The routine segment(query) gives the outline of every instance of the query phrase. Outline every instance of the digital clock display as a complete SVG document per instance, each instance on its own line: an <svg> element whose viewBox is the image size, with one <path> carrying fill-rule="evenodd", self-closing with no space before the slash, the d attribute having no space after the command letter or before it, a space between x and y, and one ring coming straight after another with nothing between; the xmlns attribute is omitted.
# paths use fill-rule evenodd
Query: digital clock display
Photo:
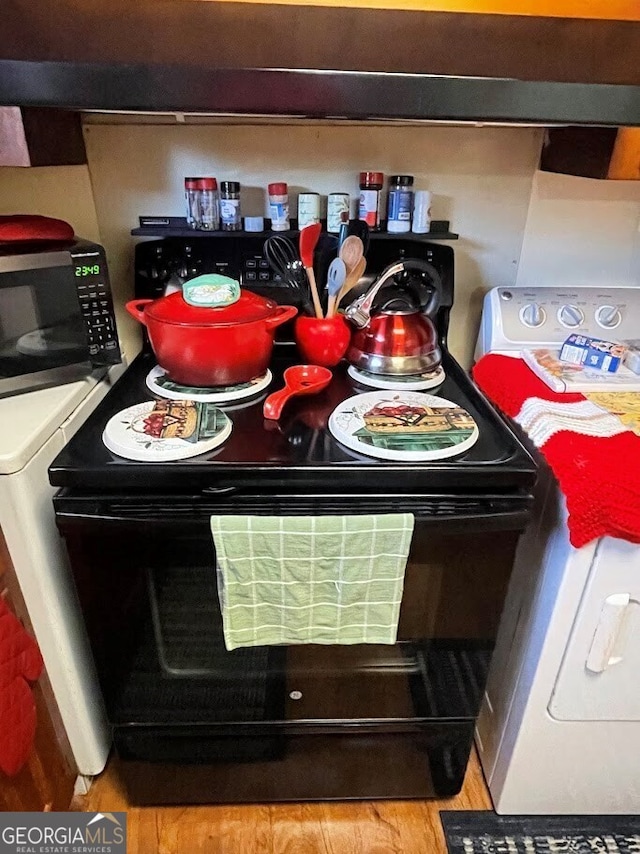
<svg viewBox="0 0 640 854"><path fill-rule="evenodd" d="M100 273L100 266L98 263L93 265L80 265L75 268L75 277L84 277L88 276L97 275Z"/></svg>

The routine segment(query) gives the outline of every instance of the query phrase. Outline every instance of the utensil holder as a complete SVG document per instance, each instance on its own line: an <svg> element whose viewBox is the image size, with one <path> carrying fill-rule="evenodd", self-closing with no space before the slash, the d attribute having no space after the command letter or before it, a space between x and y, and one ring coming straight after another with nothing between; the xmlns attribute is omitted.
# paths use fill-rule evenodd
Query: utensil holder
<svg viewBox="0 0 640 854"><path fill-rule="evenodd" d="M335 315L329 318L320 318L305 316L300 316L296 319L294 327L294 335L299 352L304 362L325 367L333 367L338 364L345 354L348 348L351 336L351 328L342 315Z"/></svg>

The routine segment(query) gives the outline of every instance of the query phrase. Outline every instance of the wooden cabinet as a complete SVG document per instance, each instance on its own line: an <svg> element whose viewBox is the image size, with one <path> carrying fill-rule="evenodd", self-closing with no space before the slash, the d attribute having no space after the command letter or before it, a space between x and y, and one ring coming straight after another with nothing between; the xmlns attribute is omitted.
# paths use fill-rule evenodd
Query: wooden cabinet
<svg viewBox="0 0 640 854"><path fill-rule="evenodd" d="M640 128L619 128L609 164L608 178L615 179L640 180Z"/></svg>
<svg viewBox="0 0 640 854"><path fill-rule="evenodd" d="M66 810L71 803L76 775L70 750L51 688L45 672L32 687L36 704L37 726L33 748L26 764L16 776L8 777L0 771L0 811L21 811ZM27 614L5 541L0 530L0 594L26 627L31 630Z"/></svg>
<svg viewBox="0 0 640 854"><path fill-rule="evenodd" d="M0 108L0 166L40 166L73 165L86 163L86 154L82 132L80 116L77 112L47 108L26 108L8 106Z"/></svg>
<svg viewBox="0 0 640 854"><path fill-rule="evenodd" d="M640 128L579 127L568 126L548 129L541 157L541 169L545 171L598 179L640 180Z"/></svg>
<svg viewBox="0 0 640 854"><path fill-rule="evenodd" d="M518 122L542 124L640 125L640 104L633 88L640 86L640 21L636 0L477 0L317 0L197 2L186 0L13 0L2 20L3 37L0 41L0 101L110 111L187 112L391 119Z"/></svg>
<svg viewBox="0 0 640 854"><path fill-rule="evenodd" d="M640 11L636 0L590 0L589 4L581 0L356 0L351 5L355 7L390 9L418 9L425 12L436 12L553 17L640 21ZM216 0L220 2L276 3L280 5L308 5L310 0ZM312 5L325 6L336 6L343 5L343 0L316 0Z"/></svg>

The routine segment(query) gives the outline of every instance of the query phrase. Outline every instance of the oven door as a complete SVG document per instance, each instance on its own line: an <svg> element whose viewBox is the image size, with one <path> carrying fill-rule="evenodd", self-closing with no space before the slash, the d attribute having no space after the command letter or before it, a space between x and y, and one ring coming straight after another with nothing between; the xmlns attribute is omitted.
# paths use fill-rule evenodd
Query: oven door
<svg viewBox="0 0 640 854"><path fill-rule="evenodd" d="M36 254L0 256L0 396L80 378L92 371L84 320L81 311L70 253L61 251Z"/></svg>
<svg viewBox="0 0 640 854"><path fill-rule="evenodd" d="M255 790L270 800L263 763L280 762L285 779L294 774L297 781L287 789L293 799L336 797L397 797L451 794L460 789L519 533L528 517L528 498L402 496L402 500L333 498L290 500L287 509L247 498L241 509L209 496L137 499L127 496L90 500L62 494L55 499L58 524L65 537L109 715L121 757L139 762L217 763L228 771L229 763L254 764L262 769ZM349 514L409 510L417 520L407 565L397 644L340 646L300 645L244 648L230 652L225 649L216 582L215 552L208 521L213 513ZM345 783L339 771L318 763L328 743L336 763L352 757ZM391 773L392 757L404 756L406 769L419 765L423 772ZM134 762L139 784L149 786L149 775ZM284 762L303 755L305 772ZM382 763L374 773L371 762Z"/></svg>

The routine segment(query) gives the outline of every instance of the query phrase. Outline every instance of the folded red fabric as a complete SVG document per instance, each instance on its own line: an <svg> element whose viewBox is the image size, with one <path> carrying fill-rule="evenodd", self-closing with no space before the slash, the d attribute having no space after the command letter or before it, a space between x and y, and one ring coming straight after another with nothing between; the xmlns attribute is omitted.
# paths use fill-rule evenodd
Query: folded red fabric
<svg viewBox="0 0 640 854"><path fill-rule="evenodd" d="M489 398L506 414L516 417L526 399L536 397L555 402L569 403L585 400L583 394L569 393L556 393L545 384L526 364L522 359L494 354L488 354L481 358L472 370L473 379Z"/></svg>
<svg viewBox="0 0 640 854"><path fill-rule="evenodd" d="M36 728L36 714L35 701L28 681L36 681L42 673L43 663L37 644L10 610L4 600L0 597L0 770L10 776L17 774L26 762L32 747Z"/></svg>
<svg viewBox="0 0 640 854"><path fill-rule="evenodd" d="M581 431L572 404L589 403L583 394L556 393L531 371L521 359L489 354L480 359L472 371L474 380L492 402L525 427L531 423L531 417L523 414L527 406L536 405L538 423L544 416L545 401L554 405L553 410L549 407L547 421L553 427L554 422L561 427L540 442L536 442L557 480L560 488L566 498L570 539L574 547L580 547L596 538L609 535L640 544L640 437L620 425L615 435L587 435ZM562 427L564 417L567 423L574 422L575 430ZM598 412L594 404L588 405Z"/></svg>
<svg viewBox="0 0 640 854"><path fill-rule="evenodd" d="M63 220L37 215L10 215L8 216L0 216L0 243L51 241L58 241L65 242L74 239L74 231L71 225Z"/></svg>

